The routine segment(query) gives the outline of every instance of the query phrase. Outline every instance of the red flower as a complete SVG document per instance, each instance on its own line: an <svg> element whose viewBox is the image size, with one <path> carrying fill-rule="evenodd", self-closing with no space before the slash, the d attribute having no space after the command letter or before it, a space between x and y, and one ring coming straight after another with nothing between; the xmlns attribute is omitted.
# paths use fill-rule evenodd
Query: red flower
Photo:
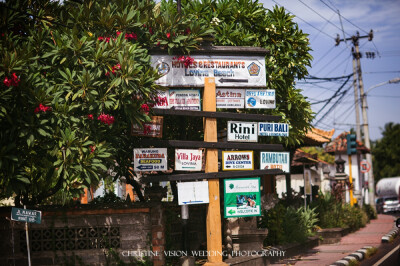
<svg viewBox="0 0 400 266"><path fill-rule="evenodd" d="M94 119L93 114L89 114L87 115L88 119L93 120Z"/></svg>
<svg viewBox="0 0 400 266"><path fill-rule="evenodd" d="M186 35L190 33L191 32L190 28L186 28L184 32Z"/></svg>
<svg viewBox="0 0 400 266"><path fill-rule="evenodd" d="M98 41L103 41L104 39L104 37L100 36L99 38L98 36Z"/></svg>
<svg viewBox="0 0 400 266"><path fill-rule="evenodd" d="M125 39L130 40L135 39L133 40L137 40L137 38L138 38L136 33L132 33L128 34L125 34Z"/></svg>
<svg viewBox="0 0 400 266"><path fill-rule="evenodd" d="M160 41L158 41L157 46L160 46Z"/></svg>
<svg viewBox="0 0 400 266"><path fill-rule="evenodd" d="M95 145L91 146L93 145L89 146L89 147L91 151L90 153L92 154L92 152L93 154L96 148L96 146Z"/></svg>
<svg viewBox="0 0 400 266"><path fill-rule="evenodd" d="M166 32L166 37L169 39L171 35L169 32L167 34Z"/></svg>
<svg viewBox="0 0 400 266"><path fill-rule="evenodd" d="M51 107L43 105L44 104L39 104L39 107L36 107L34 111L34 113L44 112L44 113L51 110Z"/></svg>
<svg viewBox="0 0 400 266"><path fill-rule="evenodd" d="M113 116L106 114L102 113L102 114L98 116L98 120L105 124L109 125L113 124L115 120Z"/></svg>
<svg viewBox="0 0 400 266"><path fill-rule="evenodd" d="M11 77L8 77L6 76L3 82L5 86L9 87L12 86L18 86L18 85L20 81L20 80L16 74L17 73L13 73Z"/></svg>
<svg viewBox="0 0 400 266"><path fill-rule="evenodd" d="M149 32L152 36L153 35L153 31L151 27L149 27Z"/></svg>
<svg viewBox="0 0 400 266"><path fill-rule="evenodd" d="M148 113L150 110L148 105L146 104L142 104L141 106L141 110L146 113Z"/></svg>
<svg viewBox="0 0 400 266"><path fill-rule="evenodd" d="M12 84L12 80L10 79L7 78L9 77L5 77L4 81L3 82L5 86L10 87Z"/></svg>
<svg viewBox="0 0 400 266"><path fill-rule="evenodd" d="M117 33L117 37L122 33L119 31L117 31L116 35Z"/></svg>

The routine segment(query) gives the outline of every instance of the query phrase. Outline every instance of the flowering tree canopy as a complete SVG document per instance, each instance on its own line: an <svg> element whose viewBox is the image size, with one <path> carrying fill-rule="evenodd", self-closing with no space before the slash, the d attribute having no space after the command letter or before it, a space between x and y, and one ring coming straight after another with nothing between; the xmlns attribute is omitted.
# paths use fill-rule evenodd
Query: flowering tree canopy
<svg viewBox="0 0 400 266"><path fill-rule="evenodd" d="M70 197L78 196L83 188L97 183L111 167L120 176L125 176L136 185L129 170L133 148L139 140L129 135L132 125L148 120L154 102L162 100L155 97L157 87L154 82L160 77L150 65L149 49L162 49L173 55L187 67L193 62L189 52L200 47L203 41L214 40L215 45L258 46L270 49L270 57L266 59L268 88L277 89L277 109L270 112L275 115L282 115L284 120L292 125L291 136L287 141L288 145L298 143L298 138L309 126L311 115L309 105L293 85L294 80L308 74L305 67L311 61L307 38L283 9L266 10L256 1L217 1L213 0L193 1L182 0L182 12L178 14L174 1L126 0L38 1L17 0L0 2L1 21L0 54L0 174L0 198L16 195L16 204L37 204L59 191ZM200 123L189 121L185 129L181 119L167 118L166 127L170 135L190 133L192 138L201 137Z"/></svg>

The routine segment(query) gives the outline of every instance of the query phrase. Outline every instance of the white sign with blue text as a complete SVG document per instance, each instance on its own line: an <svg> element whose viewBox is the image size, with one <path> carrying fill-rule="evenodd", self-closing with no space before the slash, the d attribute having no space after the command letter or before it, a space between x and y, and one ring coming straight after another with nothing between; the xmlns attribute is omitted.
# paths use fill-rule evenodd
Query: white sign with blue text
<svg viewBox="0 0 400 266"><path fill-rule="evenodd" d="M202 204L209 203L208 181L199 181L195 182L181 182L177 183L178 197L178 204L181 205L198 204Z"/></svg>
<svg viewBox="0 0 400 266"><path fill-rule="evenodd" d="M276 107L275 94L275 90L265 89L246 89L246 96L245 100L247 109L273 109Z"/></svg>
<svg viewBox="0 0 400 266"><path fill-rule="evenodd" d="M281 169L283 172L290 173L290 153L288 152L261 152L260 155L260 169Z"/></svg>
<svg viewBox="0 0 400 266"><path fill-rule="evenodd" d="M275 123L259 122L258 125L258 135L261 136L277 136L288 137L289 135L289 125L285 123Z"/></svg>

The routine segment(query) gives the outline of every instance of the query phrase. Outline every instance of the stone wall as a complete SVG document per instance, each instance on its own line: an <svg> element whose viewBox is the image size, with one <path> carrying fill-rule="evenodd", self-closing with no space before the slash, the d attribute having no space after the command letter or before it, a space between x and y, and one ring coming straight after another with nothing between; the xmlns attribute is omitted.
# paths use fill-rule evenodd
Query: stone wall
<svg viewBox="0 0 400 266"><path fill-rule="evenodd" d="M116 261L120 259L125 262L131 262L142 256L149 256L153 261L155 265L163 265L165 261L163 254L165 246L165 238L163 210L160 204L134 204L129 206L105 207L93 209L93 206L80 206L75 209L42 210L42 224L29 224L29 234L32 265L78 265L82 263L86 265L106 265L108 260ZM0 249L0 265L27 265L27 253L24 223L10 220L11 207L0 208L0 232L1 236Z"/></svg>

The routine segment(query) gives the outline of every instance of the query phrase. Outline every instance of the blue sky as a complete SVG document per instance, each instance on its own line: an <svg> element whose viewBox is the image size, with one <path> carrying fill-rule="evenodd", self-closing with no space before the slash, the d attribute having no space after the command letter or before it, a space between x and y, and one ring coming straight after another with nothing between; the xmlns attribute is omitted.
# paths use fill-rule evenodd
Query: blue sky
<svg viewBox="0 0 400 266"><path fill-rule="evenodd" d="M274 0L261 0L265 7L271 9L277 3L285 8L291 13L296 16L295 20L303 31L309 35L312 52L314 59L309 70L310 75L321 78L342 76L352 74L351 42L345 43L341 42L339 46L335 46L336 33L343 39L343 34L339 16L335 11L338 10L342 16L343 27L346 38L355 35L358 30L362 37L373 29L374 37L372 42L365 39L360 39L360 51L363 55L361 66L363 73L364 90L366 91L375 85L400 77L400 0L356 0L352 1L320 0ZM373 141L381 138L384 125L389 122L400 123L400 83L384 85L371 90L368 94L367 100L368 108L368 120L370 128L370 137ZM314 121L315 127L327 130L336 129L334 137L345 131L355 128L354 90L352 84L353 79L351 77L341 92L351 87L339 103L335 103L339 97L333 99L318 115ZM306 84L313 80L299 81L296 86L303 90L303 94L308 97L311 103L331 98L345 80L333 82ZM317 113L325 103L312 104L313 111ZM375 52L375 59L366 58L366 52ZM332 110L321 119L325 112L332 108ZM360 112L361 123L363 124L361 110Z"/></svg>

